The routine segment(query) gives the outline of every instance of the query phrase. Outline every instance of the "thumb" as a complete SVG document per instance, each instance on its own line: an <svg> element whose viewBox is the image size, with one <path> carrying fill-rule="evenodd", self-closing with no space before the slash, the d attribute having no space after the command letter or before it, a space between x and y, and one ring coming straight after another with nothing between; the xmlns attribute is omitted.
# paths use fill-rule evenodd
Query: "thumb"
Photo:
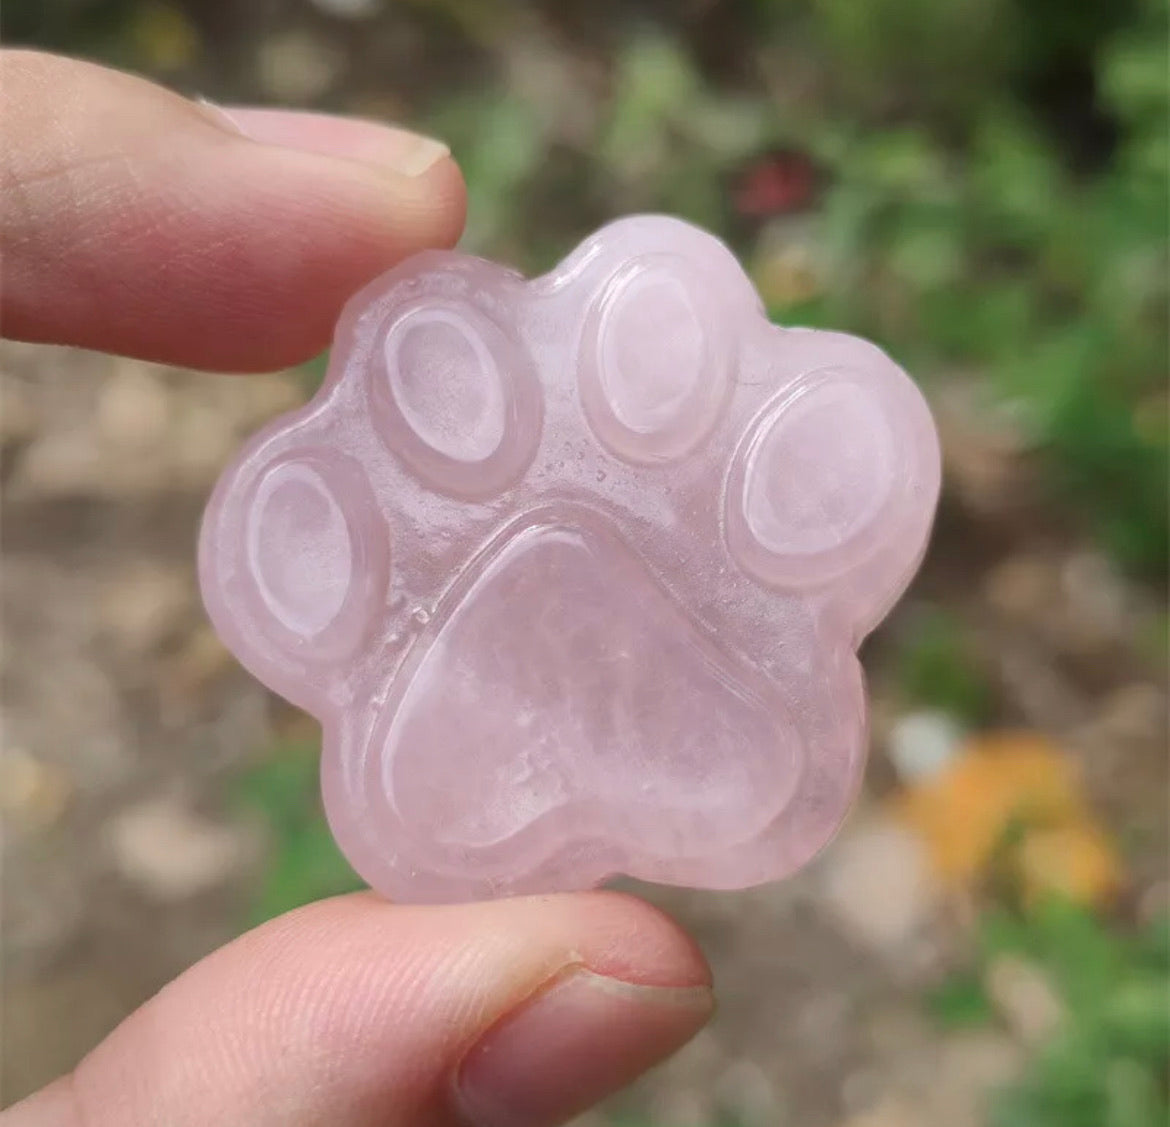
<svg viewBox="0 0 1170 1127"><path fill-rule="evenodd" d="M0 1116L2 1127L110 1127L128 1124L174 1127L297 1127L328 1124L332 1127L541 1127L561 1123L630 1080L689 1039L708 1018L712 1005L708 970L698 950L670 920L637 899L602 892L441 907L395 907L366 894L326 901L289 914L243 937L193 967L120 1025L74 1072Z"/></svg>

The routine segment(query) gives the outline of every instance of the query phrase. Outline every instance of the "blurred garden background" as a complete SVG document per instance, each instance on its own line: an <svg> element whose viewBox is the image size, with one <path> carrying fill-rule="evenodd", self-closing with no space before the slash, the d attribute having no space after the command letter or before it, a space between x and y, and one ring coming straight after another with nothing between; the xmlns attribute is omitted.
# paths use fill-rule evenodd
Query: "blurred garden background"
<svg viewBox="0 0 1170 1127"><path fill-rule="evenodd" d="M1168 1119L1170 1008L1167 703L1168 27L1162 0L543 0L5 0L2 39L77 54L148 74L192 96L340 110L406 123L449 141L469 183L468 249L539 272L605 219L640 210L671 211L719 232L742 257L778 323L838 327L871 336L922 381L942 432L947 482L932 552L909 597L864 651L874 695L874 744L864 797L839 838L809 870L785 884L733 895L642 889L692 928L714 965L722 1009L696 1043L580 1127L1155 1127ZM197 518L219 468L246 433L311 392L322 366L250 380L204 376L79 352L6 344L0 352L3 565L3 1101L10 1102L63 1069L175 972L256 919L355 884L319 816L313 725L252 683L218 644L199 608L193 572Z"/></svg>

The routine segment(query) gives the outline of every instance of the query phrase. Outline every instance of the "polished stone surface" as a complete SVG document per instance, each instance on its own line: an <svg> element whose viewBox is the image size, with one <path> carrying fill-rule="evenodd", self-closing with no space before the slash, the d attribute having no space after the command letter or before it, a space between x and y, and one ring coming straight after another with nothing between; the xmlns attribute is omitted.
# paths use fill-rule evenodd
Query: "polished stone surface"
<svg viewBox="0 0 1170 1127"><path fill-rule="evenodd" d="M925 548L939 488L939 448L930 414L914 383L875 346L845 335L772 326L733 256L713 237L672 219L636 216L604 227L548 275L529 281L499 266L453 252L425 253L379 279L351 300L338 328L329 375L314 401L259 434L222 478L206 513L199 556L206 607L225 642L263 682L319 717L324 727L323 788L332 830L354 866L374 887L398 900L445 900L592 886L613 873L704 887L741 887L790 874L831 838L858 787L866 750L866 703L855 649L909 583Z"/></svg>

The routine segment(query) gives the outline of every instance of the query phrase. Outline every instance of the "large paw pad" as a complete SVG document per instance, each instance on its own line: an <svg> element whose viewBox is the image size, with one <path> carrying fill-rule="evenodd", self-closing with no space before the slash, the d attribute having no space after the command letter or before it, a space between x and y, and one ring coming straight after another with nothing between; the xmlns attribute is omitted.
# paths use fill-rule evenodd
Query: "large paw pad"
<svg viewBox="0 0 1170 1127"><path fill-rule="evenodd" d="M673 883L732 888L782 876L804 863L834 832L856 790L865 755L865 701L855 648L907 585L925 547L939 486L939 448L919 391L882 352L855 337L770 326L737 263L717 240L672 219L637 217L605 227L549 275L529 282L486 262L451 253L420 255L356 295L341 320L327 383L312 403L260 434L222 478L205 517L200 553L204 596L219 633L261 680L321 718L324 730L323 786L331 826L352 863L372 885L398 899L439 900L589 886L616 872Z"/></svg>

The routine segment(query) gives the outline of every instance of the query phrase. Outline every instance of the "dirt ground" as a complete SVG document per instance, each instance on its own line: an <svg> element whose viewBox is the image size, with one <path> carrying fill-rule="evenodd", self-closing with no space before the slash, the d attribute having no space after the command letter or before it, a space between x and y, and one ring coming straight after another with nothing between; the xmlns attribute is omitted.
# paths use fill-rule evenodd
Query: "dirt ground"
<svg viewBox="0 0 1170 1127"><path fill-rule="evenodd" d="M231 782L269 744L275 704L220 648L201 613L194 578L194 539L202 503L221 464L243 435L302 394L294 376L248 378L198 376L68 350L6 345L0 353L3 456L3 739L0 786L3 809L3 1101L11 1102L70 1066L126 1013L187 965L238 932L266 862L266 829L226 800ZM879 642L873 647L876 745L868 795L836 844L809 870L787 883L738 895L651 889L648 894L692 928L714 966L721 1004L717 1019L691 1046L613 1105L663 1127L702 1127L726 1119L746 1127L976 1124L987 1092L1016 1073L1028 1050L1009 1019L993 1029L941 1035L924 1014L921 994L963 956L968 928L961 903L939 901L908 844L873 816L892 771L880 750L889 715ZM1134 910L1165 895L1166 696L1160 673L1140 638L1158 608L1072 537L1036 522L1013 450L970 425L970 412L940 403L948 450L953 491L918 596L942 597L972 623L997 690L1001 719L1047 730L1081 762L1100 810L1135 843ZM600 1112L581 1121L595 1127L610 1120Z"/></svg>

